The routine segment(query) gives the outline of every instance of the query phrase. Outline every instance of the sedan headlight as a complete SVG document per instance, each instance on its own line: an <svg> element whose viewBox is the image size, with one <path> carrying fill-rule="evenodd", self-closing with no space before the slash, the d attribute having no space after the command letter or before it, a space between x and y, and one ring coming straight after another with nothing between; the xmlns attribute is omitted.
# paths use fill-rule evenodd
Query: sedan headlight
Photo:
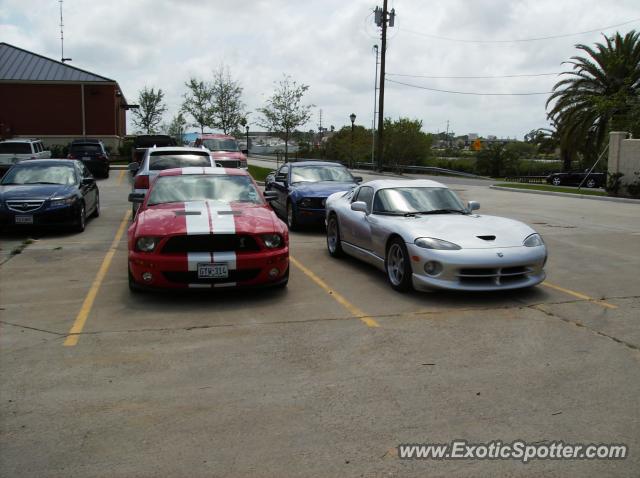
<svg viewBox="0 0 640 478"><path fill-rule="evenodd" d="M299 206L303 208L309 208L312 206L312 202L311 198L302 198L298 203Z"/></svg>
<svg viewBox="0 0 640 478"><path fill-rule="evenodd" d="M414 244L420 247L429 249L440 250L458 250L462 248L459 245L446 241L440 239L424 237L422 238L417 238L414 242Z"/></svg>
<svg viewBox="0 0 640 478"><path fill-rule="evenodd" d="M75 197L69 197L65 198L52 198L50 202L50 207L56 207L72 205L75 201Z"/></svg>
<svg viewBox="0 0 640 478"><path fill-rule="evenodd" d="M158 238L154 237L139 237L136 242L136 247L139 251L146 252L153 252L158 242Z"/></svg>
<svg viewBox="0 0 640 478"><path fill-rule="evenodd" d="M266 235L262 235L262 238L264 243L266 247L272 249L280 247L282 244L282 239L280 235L276 234L264 234Z"/></svg>
<svg viewBox="0 0 640 478"><path fill-rule="evenodd" d="M530 235L523 242L524 246L529 247L535 247L544 245L544 242L542 238L539 234L535 233Z"/></svg>

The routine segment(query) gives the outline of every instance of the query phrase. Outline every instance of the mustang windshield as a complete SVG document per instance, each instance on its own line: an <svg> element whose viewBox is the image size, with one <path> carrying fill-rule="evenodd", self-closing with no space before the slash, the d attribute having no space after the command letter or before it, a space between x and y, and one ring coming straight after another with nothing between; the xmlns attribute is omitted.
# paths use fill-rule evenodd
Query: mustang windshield
<svg viewBox="0 0 640 478"><path fill-rule="evenodd" d="M76 183L76 176L73 166L59 165L44 165L28 164L14 167L5 174L1 184L5 185L12 184L16 185L35 184L49 184L72 185Z"/></svg>
<svg viewBox="0 0 640 478"><path fill-rule="evenodd" d="M181 175L177 176L160 176L154 184L151 190L148 202L149 206L166 203L193 201L210 200L225 202L239 202L263 205L263 201L249 177L243 176L211 175Z"/></svg>
<svg viewBox="0 0 640 478"><path fill-rule="evenodd" d="M292 179L292 183L299 182L316 182L325 181L348 182L354 182L353 178L347 169L341 166L312 165L310 166L294 166L291 173Z"/></svg>
<svg viewBox="0 0 640 478"><path fill-rule="evenodd" d="M403 187L379 190L375 197L373 205L373 213L384 214L420 214L457 212L464 213L466 211L462 203L455 193L446 188L412 187Z"/></svg>

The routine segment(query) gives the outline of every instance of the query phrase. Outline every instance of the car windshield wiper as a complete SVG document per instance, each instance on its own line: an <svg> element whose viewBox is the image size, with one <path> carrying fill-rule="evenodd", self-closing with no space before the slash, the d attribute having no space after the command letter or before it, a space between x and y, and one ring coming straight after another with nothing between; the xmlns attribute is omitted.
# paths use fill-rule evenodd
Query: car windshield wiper
<svg viewBox="0 0 640 478"><path fill-rule="evenodd" d="M434 209L436 210L424 211L419 211L414 214L418 214L425 215L432 214L447 214L452 213L467 214L466 211L457 209Z"/></svg>
<svg viewBox="0 0 640 478"><path fill-rule="evenodd" d="M38 181L37 182L33 182L25 183L24 184L36 184L53 185L65 185L61 183L52 182Z"/></svg>

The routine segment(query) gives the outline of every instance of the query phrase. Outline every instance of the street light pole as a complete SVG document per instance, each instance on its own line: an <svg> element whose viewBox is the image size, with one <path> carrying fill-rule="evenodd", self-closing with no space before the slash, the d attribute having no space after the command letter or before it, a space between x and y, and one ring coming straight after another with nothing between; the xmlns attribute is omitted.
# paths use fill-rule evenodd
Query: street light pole
<svg viewBox="0 0 640 478"><path fill-rule="evenodd" d="M246 132L246 143L247 153L247 157L249 157L249 125L247 125L245 126Z"/></svg>
<svg viewBox="0 0 640 478"><path fill-rule="evenodd" d="M352 170L354 163L353 149L354 137L354 124L356 117L356 116L353 112L350 116L351 124L351 146L350 163L350 167Z"/></svg>

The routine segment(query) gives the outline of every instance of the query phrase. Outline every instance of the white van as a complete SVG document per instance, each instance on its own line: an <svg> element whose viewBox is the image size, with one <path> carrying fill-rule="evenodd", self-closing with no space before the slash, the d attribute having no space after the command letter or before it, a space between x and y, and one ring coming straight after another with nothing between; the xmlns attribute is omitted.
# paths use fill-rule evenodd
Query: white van
<svg viewBox="0 0 640 478"><path fill-rule="evenodd" d="M45 148L41 140L33 139L11 139L0 142L0 175L2 175L14 164L22 160L35 159L47 159L51 158L51 151Z"/></svg>

